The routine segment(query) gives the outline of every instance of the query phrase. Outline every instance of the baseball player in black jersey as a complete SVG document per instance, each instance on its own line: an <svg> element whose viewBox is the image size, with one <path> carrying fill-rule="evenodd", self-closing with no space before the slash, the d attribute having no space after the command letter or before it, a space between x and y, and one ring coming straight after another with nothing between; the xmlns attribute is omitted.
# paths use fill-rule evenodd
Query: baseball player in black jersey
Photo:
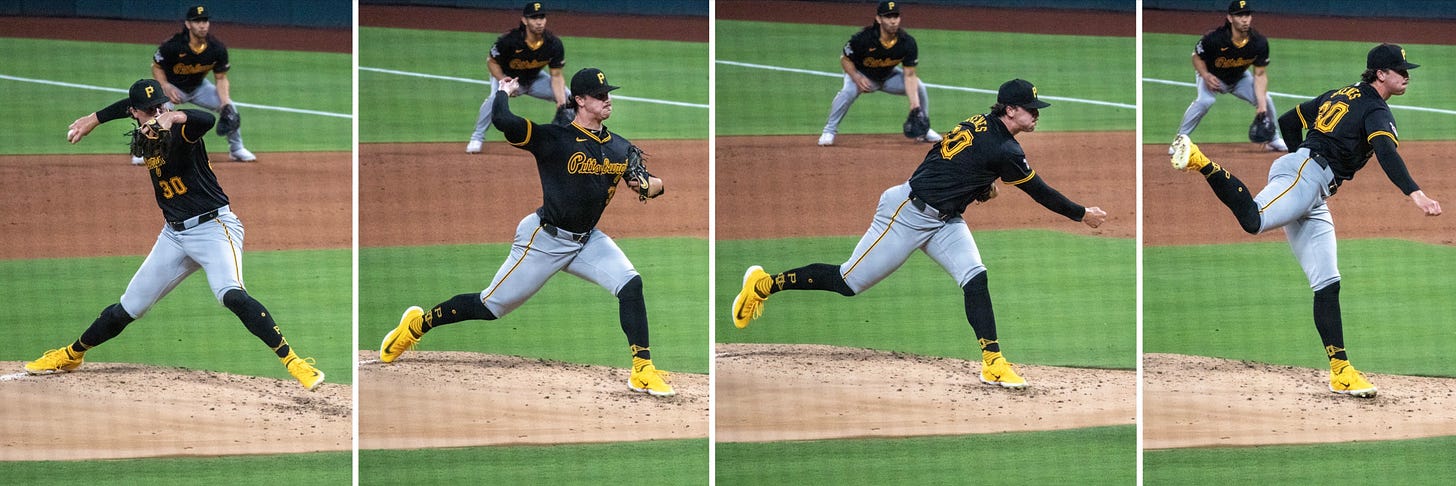
<svg viewBox="0 0 1456 486"><path fill-rule="evenodd" d="M1002 84L990 113L973 116L960 123L933 146L907 182L888 189L881 196L873 222L847 261L838 265L817 263L771 275L756 265L749 268L732 309L734 324L741 329L761 315L766 298L783 290L825 290L852 297L867 290L899 268L916 249L922 250L955 278L963 290L967 320L978 338L983 357L982 382L1009 388L1024 388L1026 383L1003 357L999 346L986 273L979 251L962 215L970 204L987 201L997 195L996 180L1018 187L1047 209L1095 228L1107 219L1101 208L1079 206L1048 185L1028 163L1015 135L1035 130L1040 110L1050 105L1038 98L1036 88L1026 80L1016 79Z"/></svg>
<svg viewBox="0 0 1456 486"><path fill-rule="evenodd" d="M487 63L491 78L490 94L481 105L475 128L466 149L466 153L481 153L485 136L493 120L493 101L502 80L509 78L517 79L521 89L509 96L525 94L541 99L554 101L557 106L557 122L568 123L574 116L567 102L571 94L566 88L562 70L564 66L564 47L559 37L547 29L547 11L541 2L528 2L523 9L521 21L516 28L498 37L491 47ZM542 67L549 69L549 76L542 76Z"/></svg>
<svg viewBox="0 0 1456 486"><path fill-rule="evenodd" d="M154 247L128 285L119 302L107 307L72 345L48 351L38 359L23 366L30 374L45 374L75 370L82 365L84 353L121 333L127 325L141 317L156 303L196 270L202 269L216 298L239 318L246 328L272 349L293 377L311 391L322 383L326 375L314 367L312 358L299 358L282 335L270 312L246 291L241 277L244 226L230 209L229 202L210 167L203 136L214 126L214 116L199 110L170 111L162 84L145 78L131 85L128 97L72 123L67 141L77 143L101 123L129 117L141 125L132 132L132 154L144 158L157 203L166 221Z"/></svg>
<svg viewBox="0 0 1456 486"><path fill-rule="evenodd" d="M230 64L227 47L218 39L210 34L210 10L198 4L189 8L185 14L185 28L162 43L154 53L152 68L153 78L161 84L169 101L175 105L188 102L218 113L224 119L218 123L219 134L227 137L230 160L249 163L257 157L245 147L235 121L239 120L235 106L231 103L229 74ZM206 80L209 72L213 73L216 83ZM133 164L141 165L142 161L133 156Z"/></svg>
<svg viewBox="0 0 1456 486"><path fill-rule="evenodd" d="M901 19L900 2L882 1L877 5L877 15L873 23L853 35L843 48L840 64L845 74L842 88L833 100L826 124L818 141L819 146L833 146L839 125L851 106L860 94L880 91L907 96L910 110L919 110L927 117L929 113L927 91L920 81L916 71L918 64L918 47L914 38L900 27ZM932 143L940 141L941 136L931 129L918 140Z"/></svg>
<svg viewBox="0 0 1456 486"><path fill-rule="evenodd" d="M1330 388L1332 392L1373 398L1377 388L1349 363L1344 344L1339 298L1341 276L1337 267L1335 230L1326 201L1375 155L1388 178L1427 216L1441 215L1440 203L1426 196L1412 178L1397 150L1398 137L1393 116L1385 100L1405 93L1410 79L1409 71L1419 66L1406 60L1405 51L1399 45L1381 44L1367 53L1367 68L1358 83L1327 92L1281 115L1279 125L1298 149L1273 161L1266 186L1254 197L1240 180L1205 156L1186 136L1178 136L1172 145L1174 169L1198 171L1248 234L1257 234L1273 228L1282 228L1313 292L1313 319L1330 363Z"/></svg>
<svg viewBox="0 0 1456 486"><path fill-rule="evenodd" d="M1255 106L1257 116L1271 117L1277 111L1267 89L1268 81L1266 70L1270 62L1270 52L1268 39L1252 27L1253 10L1248 0L1234 0L1229 5L1225 24L1205 34L1196 45L1191 60L1197 75L1195 82L1198 95L1186 110L1178 131L1178 135L1188 135L1196 129L1201 120L1213 106L1216 94L1229 93ZM1280 135L1274 134L1272 139L1264 141L1264 147L1272 151L1287 152L1288 147Z"/></svg>
<svg viewBox="0 0 1456 486"><path fill-rule="evenodd" d="M494 98L496 125L511 145L533 153L543 189L544 204L519 223L510 255L485 290L458 295L426 311L418 307L407 308L398 325L381 342L381 362L393 362L433 328L469 319L496 320L515 310L539 290L553 274L564 271L603 287L619 299L619 318L632 355L632 369L628 383L631 390L663 397L676 393L666 381L666 373L656 369L650 358L648 325L642 279L615 242L595 227L607 205L612 201L620 181L633 172L635 145L601 124L613 113L610 92L618 87L609 85L603 72L592 67L578 71L571 80L571 106L577 110L572 124L538 124L509 112L508 98L522 88L516 78L504 78ZM629 179L627 185L644 200L663 194L663 181L642 171L640 179Z"/></svg>

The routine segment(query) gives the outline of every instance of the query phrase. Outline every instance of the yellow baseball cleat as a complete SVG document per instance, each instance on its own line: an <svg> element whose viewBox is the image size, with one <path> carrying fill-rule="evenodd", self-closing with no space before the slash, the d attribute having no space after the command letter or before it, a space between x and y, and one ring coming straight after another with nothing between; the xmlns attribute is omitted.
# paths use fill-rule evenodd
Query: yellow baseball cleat
<svg viewBox="0 0 1456 486"><path fill-rule="evenodd" d="M68 346L48 351L34 361L25 363L23 367L26 372L33 375L73 371L83 365L84 353L76 353Z"/></svg>
<svg viewBox="0 0 1456 486"><path fill-rule="evenodd" d="M1346 360L1331 359L1330 388L1332 392L1342 394L1350 395L1362 398L1370 398L1376 396L1377 388L1372 384Z"/></svg>
<svg viewBox="0 0 1456 486"><path fill-rule="evenodd" d="M389 363L395 360L406 351L412 348L422 337L422 333L417 333L413 330L422 322L424 313L423 309L417 306L412 306L405 311L397 327L387 334L381 343L380 354L381 361Z"/></svg>
<svg viewBox="0 0 1456 486"><path fill-rule="evenodd" d="M1171 163L1174 168L1178 170L1193 171L1198 171L1211 162L1191 140L1187 135L1180 134L1175 137L1170 147L1171 157Z"/></svg>
<svg viewBox="0 0 1456 486"><path fill-rule="evenodd" d="M656 396L675 396L675 391L667 382L668 372L657 370L650 360L634 357L632 371L628 383L630 389L636 392L641 392Z"/></svg>
<svg viewBox="0 0 1456 486"><path fill-rule="evenodd" d="M1011 363L1007 362L1000 352L983 352L983 367L980 378L983 383L1013 389L1024 389L1028 384L1012 368Z"/></svg>
<svg viewBox="0 0 1456 486"><path fill-rule="evenodd" d="M286 367L289 373L307 390L312 391L324 382L326 374L314 366L315 362L314 358L299 358L291 349L288 356L280 359Z"/></svg>
<svg viewBox="0 0 1456 486"><path fill-rule="evenodd" d="M771 279L770 275L765 272L761 266L754 265L748 268L745 274L742 287L733 304L733 317L734 325L738 328L746 328L752 320L762 316L764 302L768 296L766 292L762 292L757 288L760 283L767 279Z"/></svg>

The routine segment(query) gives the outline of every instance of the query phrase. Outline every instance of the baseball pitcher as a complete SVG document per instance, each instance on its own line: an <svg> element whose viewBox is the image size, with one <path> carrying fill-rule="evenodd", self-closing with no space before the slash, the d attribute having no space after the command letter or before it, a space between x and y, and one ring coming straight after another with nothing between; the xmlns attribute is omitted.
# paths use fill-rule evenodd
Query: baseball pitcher
<svg viewBox="0 0 1456 486"><path fill-rule="evenodd" d="M962 288L967 319L978 339L983 359L981 382L1008 388L1024 388L1026 383L1005 359L999 345L985 267L963 215L971 204L983 203L997 196L996 180L1023 190L1045 208L1096 229L1107 217L1101 208L1079 206L1048 185L1029 164L1014 135L1035 130L1040 110L1050 105L1038 98L1035 86L1018 78L1001 85L992 111L963 120L938 143L933 146L907 182L883 191L872 224L846 262L838 265L817 263L771 275L756 265L749 268L732 309L734 325L742 329L761 315L766 298L783 290L810 290L833 291L845 296L859 295L898 269L916 249L921 250L953 276Z"/></svg>
<svg viewBox="0 0 1456 486"><path fill-rule="evenodd" d="M504 78L493 100L496 125L509 143L534 155L543 190L543 205L518 223L511 251L488 287L482 291L457 295L427 311L415 306L406 310L398 325L381 342L380 361L393 362L433 328L466 320L497 320L516 309L543 287L549 278L561 270L598 285L618 297L620 323L628 341L633 363L628 385L631 390L664 397L675 394L664 373L656 369L650 357L648 324L642 278L612 238L595 227L623 179L642 201L660 196L664 190L663 181L645 170L640 149L602 124L612 113L611 91L619 88L608 84L605 73L592 67L578 71L571 80L571 107L576 109L573 123L540 125L509 112L508 99L523 89L516 78Z"/></svg>
<svg viewBox="0 0 1456 486"><path fill-rule="evenodd" d="M1375 155L1388 178L1427 216L1442 214L1438 202L1426 196L1410 175L1397 149L1398 141L1394 118L1385 100L1405 93L1410 80L1409 71L1419 66L1406 60L1405 51L1399 45L1381 44L1367 53L1367 69L1356 84L1331 90L1292 109L1279 118L1280 126L1298 149L1273 161L1265 188L1254 197L1240 180L1205 156L1187 136L1179 135L1171 145L1173 168L1201 173L1215 194L1231 210L1244 230L1253 235L1275 228L1283 228L1293 253L1306 275L1313 294L1313 319L1330 363L1330 391L1366 398L1375 396L1377 389L1349 362L1345 348L1339 298L1341 276L1337 267L1335 228L1326 201Z"/></svg>
<svg viewBox="0 0 1456 486"><path fill-rule="evenodd" d="M210 166L203 137L214 125L214 116L202 110L170 110L163 86L153 79L141 79L130 87L128 97L72 123L67 140L75 144L101 123L129 117L140 125L132 132L131 153L144 159L155 197L166 221L152 250L133 277L118 303L108 306L72 345L46 352L42 357L23 366L29 374L44 374L71 371L81 367L85 352L119 335L128 324L144 316L149 309L195 271L203 269L216 299L240 319L246 328L272 349L291 375L310 391L324 382L325 374L314 366L312 358L299 358L281 333L268 309L245 290L242 277L244 227L232 209Z"/></svg>

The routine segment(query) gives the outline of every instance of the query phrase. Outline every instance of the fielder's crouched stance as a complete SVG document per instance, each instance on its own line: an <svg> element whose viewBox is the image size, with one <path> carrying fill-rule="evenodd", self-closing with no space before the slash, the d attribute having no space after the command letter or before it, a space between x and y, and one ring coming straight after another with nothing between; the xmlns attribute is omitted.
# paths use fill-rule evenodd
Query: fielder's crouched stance
<svg viewBox="0 0 1456 486"><path fill-rule="evenodd" d="M1292 109L1280 117L1281 129L1296 150L1275 160L1268 173L1268 184L1255 196L1251 196L1244 183L1210 159L1185 135L1178 135L1171 146L1173 168L1201 173L1216 196L1229 208L1247 233L1254 234L1282 227L1297 261L1305 272L1313 294L1313 320L1330 362L1330 391L1364 398L1375 397L1377 390L1347 359L1339 299L1341 277L1337 267L1335 227L1326 200L1334 195L1343 182L1351 179L1375 154L1388 178L1427 216L1441 215L1440 203L1426 196L1410 175L1399 153L1394 119L1386 102L1391 96L1404 94L1410 79L1408 71L1419 66L1406 61L1405 50L1394 44L1381 44L1367 53L1367 68L1358 83L1327 92Z"/></svg>
<svg viewBox="0 0 1456 486"><path fill-rule="evenodd" d="M153 248L128 285L119 302L106 308L72 345L46 352L42 357L23 366L30 374L45 374L75 370L82 365L84 352L120 334L128 324L140 318L157 302L199 268L203 270L217 299L237 316L249 330L275 352L292 376L311 391L324 381L325 374L314 367L312 358L300 358L294 353L276 325L271 313L245 290L242 279L243 225L230 209L228 201L210 167L202 136L215 125L212 114L198 110L168 111L163 89L156 80L142 79L132 84L128 97L72 123L67 140L74 144L102 123L131 116L141 125L132 132L132 154L145 160L157 201L167 221Z"/></svg>
<svg viewBox="0 0 1456 486"><path fill-rule="evenodd" d="M495 125L511 144L534 154L543 188L544 204L518 224L510 254L485 291L457 295L428 311L411 306L381 344L381 362L393 362L433 328L470 319L493 320L512 312L538 291L553 274L564 271L600 286L619 298L619 319L628 341L633 363L628 385L633 390L659 396L670 396L676 393L666 381L666 373L656 369L651 360L647 317L641 277L611 238L595 227L623 178L642 201L663 194L662 180L649 174L642 165L640 149L602 125L612 112L610 92L618 87L609 85L599 69L587 68L577 72L571 80L571 108L577 109L574 121L568 125L537 124L511 113L507 104L520 88L517 78L502 79L493 107Z"/></svg>
<svg viewBox="0 0 1456 486"><path fill-rule="evenodd" d="M932 147L908 181L883 192L872 224L847 261L839 265L816 263L771 276L758 266L749 267L732 309L735 326L743 328L761 315L766 298L782 290L828 290L850 297L865 291L899 268L917 248L949 271L963 290L966 316L981 346L983 362L981 382L1008 388L1024 388L1026 383L1004 358L1000 350L984 264L962 214L972 202L984 202L996 196L995 180L1019 187L1047 209L1095 228L1104 222L1107 214L1099 208L1079 206L1049 186L1028 164L1015 134L1034 131L1041 109L1050 105L1038 99L1033 84L1017 78L1000 86L996 103L988 114L972 116L955 127Z"/></svg>

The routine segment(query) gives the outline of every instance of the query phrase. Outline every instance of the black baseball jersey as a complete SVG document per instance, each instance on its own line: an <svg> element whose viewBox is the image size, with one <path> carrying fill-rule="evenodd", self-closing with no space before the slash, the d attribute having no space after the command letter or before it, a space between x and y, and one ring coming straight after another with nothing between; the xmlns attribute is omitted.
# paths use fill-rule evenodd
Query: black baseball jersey
<svg viewBox="0 0 1456 486"><path fill-rule="evenodd" d="M1052 210L1078 221L1085 212L1084 208L1071 202L1044 183L1030 166L1019 143L999 119L988 114L973 116L960 123L931 148L909 180L912 195L944 214L961 214L974 200L975 195L983 192L999 178L1007 184L1019 186L1041 204Z"/></svg>
<svg viewBox="0 0 1456 486"><path fill-rule="evenodd" d="M1324 158L1337 179L1348 180L1369 161L1375 150L1372 144L1379 137L1387 137L1398 145L1398 136L1394 119L1386 102L1372 86L1362 82L1325 93L1309 101L1300 104L1294 110L1308 134L1301 146ZM1393 181L1408 193L1418 188L1405 171L1403 161L1399 167L1387 167L1387 173L1391 173Z"/></svg>
<svg viewBox="0 0 1456 486"><path fill-rule="evenodd" d="M509 97L502 93L494 98L495 125L512 145L531 152L535 157L543 192L543 206L536 211L544 222L575 233L585 233L595 227L613 197L627 167L629 141L603 127L600 132L592 132L573 123L565 126L535 123L511 113L508 104Z"/></svg>
<svg viewBox="0 0 1456 486"><path fill-rule="evenodd" d="M897 32L896 40L887 45L880 43L879 28L877 24L865 28L853 35L843 48L843 55L851 60L858 71L876 82L882 82L893 74L895 65L914 67L918 65L918 49L915 39L903 29Z"/></svg>
<svg viewBox="0 0 1456 486"><path fill-rule="evenodd" d="M184 30L162 43L154 54L154 61L166 74L167 82L185 91L190 91L198 87L205 79L209 72L226 73L230 68L227 48L221 41L210 35L206 38L206 42L200 50L193 50L189 44L190 35Z"/></svg>
<svg viewBox="0 0 1456 486"><path fill-rule="evenodd" d="M498 63L507 77L519 78L523 85L528 84L540 74L543 67L560 68L564 67L564 45L556 35L548 30L543 33L543 40L538 44L533 46L527 42L524 28L518 27L498 37L490 51L490 57Z"/></svg>
<svg viewBox="0 0 1456 486"><path fill-rule="evenodd" d="M1239 81L1249 66L1267 66L1269 62L1269 45L1266 37L1251 28L1248 39L1241 45L1236 45L1232 39L1232 26L1226 22L1223 26L1206 33L1195 46L1195 53L1206 63L1208 71L1225 84L1231 86Z"/></svg>

